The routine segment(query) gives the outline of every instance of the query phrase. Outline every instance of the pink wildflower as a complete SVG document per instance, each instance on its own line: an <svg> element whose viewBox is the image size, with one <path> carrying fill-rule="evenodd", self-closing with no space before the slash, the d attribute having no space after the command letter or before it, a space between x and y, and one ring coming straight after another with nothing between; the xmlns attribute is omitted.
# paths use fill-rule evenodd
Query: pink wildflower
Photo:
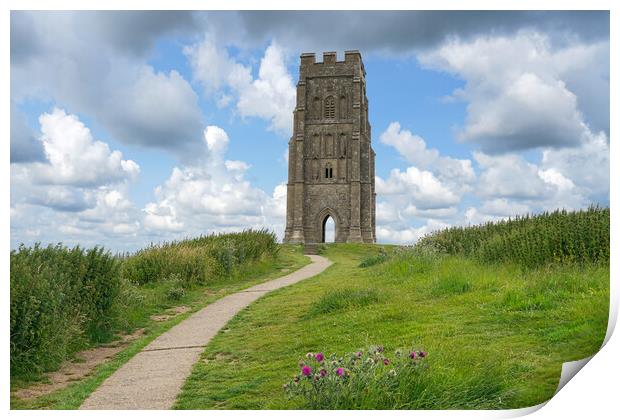
<svg viewBox="0 0 620 420"><path fill-rule="evenodd" d="M387 358L383 360L383 364L386 365L388 365L390 363L389 358L388 360Z"/></svg>
<svg viewBox="0 0 620 420"><path fill-rule="evenodd" d="M325 369L321 369L320 372L319 371L321 377L323 377L327 375L327 371Z"/></svg>
<svg viewBox="0 0 620 420"><path fill-rule="evenodd" d="M417 355L415 351L412 351L409 356L412 359L416 359L417 357Z"/></svg>
<svg viewBox="0 0 620 420"><path fill-rule="evenodd" d="M318 362L322 362L324 360L324 356L323 353L319 352L320 353L317 353L315 357Z"/></svg>
<svg viewBox="0 0 620 420"><path fill-rule="evenodd" d="M339 376L343 376L344 374L344 369L341 367L337 369L336 374Z"/></svg>
<svg viewBox="0 0 620 420"><path fill-rule="evenodd" d="M312 370L310 366L306 365L304 365L301 371L304 376L310 376L312 372Z"/></svg>
<svg viewBox="0 0 620 420"><path fill-rule="evenodd" d="M427 356L427 352L423 351L419 351L418 353L419 357L423 358Z"/></svg>

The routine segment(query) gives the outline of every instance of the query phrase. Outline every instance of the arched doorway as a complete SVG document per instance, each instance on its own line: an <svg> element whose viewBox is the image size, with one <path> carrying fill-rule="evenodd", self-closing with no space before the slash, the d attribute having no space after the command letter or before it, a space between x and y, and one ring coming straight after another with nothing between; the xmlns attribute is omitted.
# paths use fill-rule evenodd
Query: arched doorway
<svg viewBox="0 0 620 420"><path fill-rule="evenodd" d="M321 238L322 238L321 242L326 243L331 243L335 242L335 234L336 228L334 219L328 214L324 219L322 225L322 234Z"/></svg>

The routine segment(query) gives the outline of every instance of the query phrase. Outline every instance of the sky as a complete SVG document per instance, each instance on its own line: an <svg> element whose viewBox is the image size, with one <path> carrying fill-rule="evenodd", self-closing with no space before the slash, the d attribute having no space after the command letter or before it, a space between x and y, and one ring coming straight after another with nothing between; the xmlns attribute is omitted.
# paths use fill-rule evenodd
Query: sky
<svg viewBox="0 0 620 420"><path fill-rule="evenodd" d="M373 147L376 153L377 237L379 243L414 243L425 234L450 226L479 224L526 213L609 205L609 12L479 12L420 11L416 12L194 12L172 11L51 12L11 11L10 182L11 247L38 242L104 246L115 251L131 251L151 243L247 228L269 228L282 239L286 212L287 146L291 131L300 53L337 51L339 61L346 50L359 49L365 64Z"/></svg>

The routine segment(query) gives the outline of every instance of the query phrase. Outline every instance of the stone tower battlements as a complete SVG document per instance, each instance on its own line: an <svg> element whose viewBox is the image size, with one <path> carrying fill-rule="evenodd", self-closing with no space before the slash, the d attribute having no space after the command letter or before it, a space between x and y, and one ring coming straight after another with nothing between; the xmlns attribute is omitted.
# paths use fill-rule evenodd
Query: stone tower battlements
<svg viewBox="0 0 620 420"><path fill-rule="evenodd" d="M337 52L323 52L323 62L317 62L314 52L301 54L296 107L294 111L294 129L289 145L289 166L287 190L287 221L284 241L294 243L316 243L325 241L325 223L330 216L334 220L336 228L335 242L375 242L375 200L374 167L375 154L371 146L371 129L368 119L368 101L366 95L365 69L359 51L345 51L344 61L337 61Z"/></svg>
<svg viewBox="0 0 620 420"><path fill-rule="evenodd" d="M310 71L313 69L319 69L325 67L334 66L343 67L348 66L359 69L361 70L361 74L365 74L363 63L361 59L361 53L357 50L349 50L344 53L345 57L345 61L337 61L337 52L323 52L323 62L317 62L315 53L302 53L300 57L300 65L302 69L306 69Z"/></svg>

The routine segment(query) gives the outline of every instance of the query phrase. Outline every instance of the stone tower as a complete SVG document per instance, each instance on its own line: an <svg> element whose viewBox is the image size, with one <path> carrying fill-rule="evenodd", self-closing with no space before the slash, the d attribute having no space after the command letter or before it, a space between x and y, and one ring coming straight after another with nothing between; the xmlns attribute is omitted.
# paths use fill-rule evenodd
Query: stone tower
<svg viewBox="0 0 620 420"><path fill-rule="evenodd" d="M375 242L375 154L371 146L371 130L368 118L368 101L366 95L365 69L359 51L345 51L344 61L337 61L336 52L323 52L323 62L316 62L314 53L302 54L292 137L289 142L289 157L287 195L287 215L284 243L317 243L325 241L325 224L330 216L335 222L335 242Z"/></svg>

